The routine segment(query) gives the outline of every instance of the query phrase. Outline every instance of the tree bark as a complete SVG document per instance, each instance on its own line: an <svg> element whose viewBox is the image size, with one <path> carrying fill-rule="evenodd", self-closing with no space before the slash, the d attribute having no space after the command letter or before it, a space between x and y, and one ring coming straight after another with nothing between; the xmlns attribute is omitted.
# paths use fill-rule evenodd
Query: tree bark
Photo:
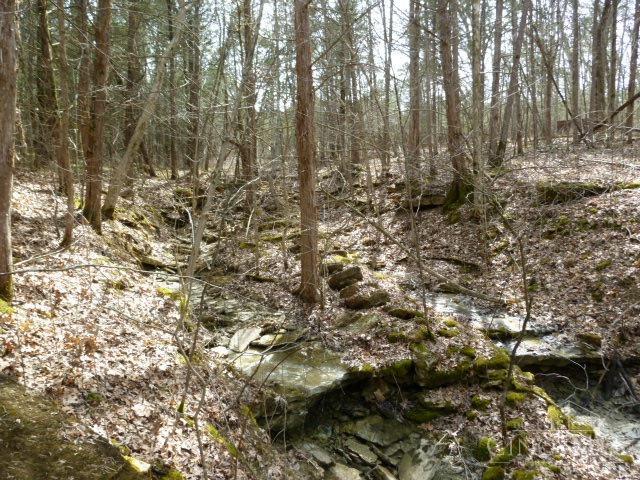
<svg viewBox="0 0 640 480"><path fill-rule="evenodd" d="M628 98L633 96L636 86L636 82L638 63L638 49L640 25L640 0L636 0L635 4L634 21L632 32L632 36L631 53L629 71L629 77L627 90ZM633 134L631 130L634 124L634 111L633 104L630 104L627 108L627 116L625 125L629 130L627 134L626 142L630 144L633 140Z"/></svg>
<svg viewBox="0 0 640 480"><path fill-rule="evenodd" d="M295 0L294 7L294 27L295 31L297 95L296 102L296 142L298 158L298 169L300 196L301 230L301 284L299 290L301 298L308 303L317 303L319 299L318 244L316 192L315 142L314 125L314 91L312 71L312 63L311 36L309 16L309 0Z"/></svg>
<svg viewBox="0 0 640 480"><path fill-rule="evenodd" d="M608 100L607 111L609 115L616 110L616 83L617 61L617 28L618 6L618 0L612 0L610 34L610 45L608 87ZM610 142L614 140L615 136L615 128L610 128L607 133L607 140Z"/></svg>
<svg viewBox="0 0 640 480"><path fill-rule="evenodd" d="M489 141L489 152L495 152L498 139L500 120L500 74L502 50L501 52L502 33L503 0L496 0L495 9L496 18L495 19L493 45L492 78L491 99L490 116Z"/></svg>
<svg viewBox="0 0 640 480"><path fill-rule="evenodd" d="M579 59L580 39L579 6L579 0L572 0L572 26L573 34L571 56L571 108L575 119L579 122L579 107L580 85L580 66ZM577 125L573 125L573 144L579 143L580 133Z"/></svg>
<svg viewBox="0 0 640 480"><path fill-rule="evenodd" d="M481 11L481 0L473 0L472 5L472 92L472 129L473 163L475 176L474 191L474 204L477 215L482 216L484 211L484 161L482 149L483 137L483 116L484 94L484 76L482 70L482 53L483 27Z"/></svg>
<svg viewBox="0 0 640 480"><path fill-rule="evenodd" d="M470 185L467 157L464 150L465 143L460 115L460 84L458 68L457 19L457 0L438 0L437 9L441 53L443 84L445 93L447 126L447 143L453 169L453 179L447 195L447 205L455 205L465 201Z"/></svg>
<svg viewBox="0 0 640 480"><path fill-rule="evenodd" d="M96 47L94 61L93 81L94 85L94 92L91 116L91 128L89 134L89 147L86 170L87 177L83 215L98 234L101 234L102 218L101 211L102 169L104 153L104 133L107 96L107 85L109 73L110 27L111 19L111 0L99 0L96 17L95 34Z"/></svg>
<svg viewBox="0 0 640 480"><path fill-rule="evenodd" d="M170 90L169 95L169 111L170 115L169 124L169 153L170 159L171 179L174 180L178 178L178 155L175 138L177 131L177 115L175 97L174 93L175 89L175 59L173 54L169 55L169 77L168 82ZM168 42L172 44L174 36L174 4L173 0L166 0L167 6L168 36Z"/></svg>
<svg viewBox="0 0 640 480"><path fill-rule="evenodd" d="M407 143L408 165L408 177L406 180L413 189L413 183L417 180L420 169L421 157L420 114L421 104L419 56L420 52L420 0L410 0L409 23L408 27L409 37L409 94L410 98L409 115L409 123Z"/></svg>
<svg viewBox="0 0 640 480"><path fill-rule="evenodd" d="M11 205L14 159L14 131L16 106L17 60L17 42L18 28L17 5L16 0L0 0L0 168L0 299L11 301L13 294L13 279L10 273L13 269L11 233Z"/></svg>

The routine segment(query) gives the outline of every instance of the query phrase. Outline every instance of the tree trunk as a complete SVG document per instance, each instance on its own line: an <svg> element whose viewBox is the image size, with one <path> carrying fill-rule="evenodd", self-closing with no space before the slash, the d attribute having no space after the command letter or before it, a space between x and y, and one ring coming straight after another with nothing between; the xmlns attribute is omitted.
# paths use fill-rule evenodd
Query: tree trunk
<svg viewBox="0 0 640 480"><path fill-rule="evenodd" d="M308 303L317 303L319 298L318 245L316 193L315 145L314 122L314 91L312 69L311 37L309 15L309 0L294 0L294 24L295 34L297 91L296 106L296 142L298 158L298 170L300 194L301 234L301 282L299 293L303 300Z"/></svg>
<svg viewBox="0 0 640 480"><path fill-rule="evenodd" d="M465 142L463 134L460 113L461 102L460 97L460 84L458 68L457 21L457 0L438 0L437 9L441 54L443 82L446 104L447 130L447 139L448 151L451 159L453 171L453 179L447 195L447 204L452 206L464 202L470 186L467 159L464 149Z"/></svg>
<svg viewBox="0 0 640 480"><path fill-rule="evenodd" d="M631 98L635 94L638 59L638 49L640 25L640 0L636 0L635 5L634 22L632 32L632 39L631 54L629 72L628 89L627 87L628 98ZM631 130L634 124L634 111L633 104L630 104L627 108L627 116L625 125L629 130L627 137L627 143L631 143L633 140L633 134Z"/></svg>
<svg viewBox="0 0 640 480"><path fill-rule="evenodd" d="M609 115L616 110L616 83L617 61L617 27L618 5L618 0L612 0L611 15L610 38L610 55L608 83L608 106L607 111ZM615 137L615 129L611 127L608 131L607 140L611 143Z"/></svg>
<svg viewBox="0 0 640 480"><path fill-rule="evenodd" d="M420 80L420 70L419 66L420 60L420 2L417 0L410 0L409 23L408 27L409 37L409 95L410 99L409 114L409 123L407 143L408 165L408 178L406 179L412 190L414 182L417 180L420 171L421 155L420 116L421 103Z"/></svg>
<svg viewBox="0 0 640 480"><path fill-rule="evenodd" d="M507 142L515 96L516 91L518 87L518 71L520 64L520 59L526 24L528 12L531 10L531 5L530 0L524 0L522 7L521 17L516 38L514 43L513 54L507 97L500 133L500 137L495 151L490 159L492 166L499 166L502 164L506 150Z"/></svg>
<svg viewBox="0 0 640 480"><path fill-rule="evenodd" d="M591 90L590 103L591 123L596 124L600 122L604 116L605 110L605 88L606 66L606 31L607 21L611 7L611 0L605 0L601 13L599 0L595 0L594 7L594 19L592 51L592 67Z"/></svg>
<svg viewBox="0 0 640 480"><path fill-rule="evenodd" d="M572 0L572 27L573 33L571 57L571 107L573 115L577 122L580 122L579 117L580 76L580 66L579 59L580 39L579 6L579 0ZM573 133L573 144L579 143L579 130L577 125L573 125L572 129Z"/></svg>
<svg viewBox="0 0 640 480"><path fill-rule="evenodd" d="M69 84L72 77L69 67L66 49L66 23L64 9L60 4L58 10L58 28L59 40L57 61L60 74L60 98L59 103L60 109L57 146L58 154L58 163L61 169L63 188L67 203L67 209L65 217L65 228L61 246L65 248L71 245L73 237L73 230L75 219L75 204L74 179L69 154L69 133L71 102L71 89Z"/></svg>
<svg viewBox="0 0 640 480"><path fill-rule="evenodd" d="M169 127L169 149L171 177L174 180L178 178L178 156L175 138L177 131L177 115L175 99L175 60L174 55L170 55L169 60L169 79L168 81L170 90L169 97L169 108L170 112ZM171 43L174 37L173 24L174 11L173 0L166 0L167 6L168 34L168 42Z"/></svg>
<svg viewBox="0 0 640 480"><path fill-rule="evenodd" d="M109 63L111 8L111 0L99 0L96 17L95 32L95 40L96 44L93 75L94 91L91 117L92 121L89 136L89 142L88 155L86 159L86 188L83 214L87 220L98 234L101 234L101 225L102 221L101 210L102 170L104 151L104 134L107 94L107 85L109 73Z"/></svg>
<svg viewBox="0 0 640 480"><path fill-rule="evenodd" d="M482 70L482 55L483 27L481 11L481 0L473 0L472 5L472 44L471 48L472 62L472 129L473 163L475 176L474 191L474 204L477 215L482 216L484 211L484 160L482 152L483 136L483 114L484 92L484 78Z"/></svg>
<svg viewBox="0 0 640 480"><path fill-rule="evenodd" d="M389 16L388 21L388 30L385 18L385 8L383 0L382 6L384 35L385 54L384 77L384 103L383 126L383 153L382 164L383 176L389 172L391 152L390 117L390 107L391 63L393 31L393 20L394 0L390 0Z"/></svg>
<svg viewBox="0 0 640 480"><path fill-rule="evenodd" d="M192 181L196 183L199 172L200 109L201 69L201 54L200 49L201 31L201 8L202 0L195 0L192 4L192 11L189 20L189 32L187 36L187 51L188 73L187 85L188 89L187 114L188 122L188 130L186 150L190 166Z"/></svg>
<svg viewBox="0 0 640 480"><path fill-rule="evenodd" d="M78 72L77 95L77 104L76 121L80 135L80 141L85 162L87 162L91 153L90 142L91 144L91 109L90 86L91 51L89 47L88 10L88 0L76 0L75 4L76 12L77 35L76 40L80 49L80 59Z"/></svg>
<svg viewBox="0 0 640 480"><path fill-rule="evenodd" d="M12 277L9 272L13 271L11 233L11 206L14 154L14 134L16 103L17 59L17 41L18 29L17 6L15 0L0 0L0 148L0 299L7 301L12 300L13 290Z"/></svg>
<svg viewBox="0 0 640 480"><path fill-rule="evenodd" d="M495 19L493 45L492 80L490 116L489 141L489 152L495 152L498 138L500 120L500 74L502 50L501 52L502 32L503 0L496 0L495 9L496 18Z"/></svg>

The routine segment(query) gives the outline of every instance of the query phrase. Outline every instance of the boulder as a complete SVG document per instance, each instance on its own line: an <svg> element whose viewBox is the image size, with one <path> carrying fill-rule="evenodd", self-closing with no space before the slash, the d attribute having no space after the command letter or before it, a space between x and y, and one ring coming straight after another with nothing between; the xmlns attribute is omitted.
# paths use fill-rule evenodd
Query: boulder
<svg viewBox="0 0 640 480"><path fill-rule="evenodd" d="M327 472L325 476L325 480L362 480L363 477L360 471L354 468L349 467L343 464L338 463L332 467Z"/></svg>
<svg viewBox="0 0 640 480"><path fill-rule="evenodd" d="M328 280L328 283L331 288L335 290L340 290L359 281L363 279L362 270L357 266L352 266L330 276Z"/></svg>
<svg viewBox="0 0 640 480"><path fill-rule="evenodd" d="M390 296L388 292L380 288L366 288L361 290L357 293L345 299L344 303L347 308L358 310L372 308L384 305L389 302Z"/></svg>

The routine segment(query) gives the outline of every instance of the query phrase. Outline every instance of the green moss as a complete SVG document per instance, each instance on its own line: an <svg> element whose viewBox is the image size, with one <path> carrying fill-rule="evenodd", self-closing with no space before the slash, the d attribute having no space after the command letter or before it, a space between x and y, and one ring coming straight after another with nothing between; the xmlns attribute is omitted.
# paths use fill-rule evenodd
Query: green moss
<svg viewBox="0 0 640 480"><path fill-rule="evenodd" d="M489 405L491 402L491 398L479 395L474 395L471 400L471 404L475 409L480 410L486 410Z"/></svg>
<svg viewBox="0 0 640 480"><path fill-rule="evenodd" d="M165 474L160 476L158 480L186 480L186 477L181 473L177 470L173 469L171 469Z"/></svg>
<svg viewBox="0 0 640 480"><path fill-rule="evenodd" d="M604 300L606 289L605 285L603 281L599 281L591 286L590 290L590 294L593 300L597 302L601 302Z"/></svg>
<svg viewBox="0 0 640 480"><path fill-rule="evenodd" d="M547 409L547 413L550 420L553 426L557 428L565 424L566 420L566 416L558 406L554 405L549 405Z"/></svg>
<svg viewBox="0 0 640 480"><path fill-rule="evenodd" d="M539 472L535 470L525 470L517 469L519 470L514 470L512 474L512 479L515 480L534 480L539 474Z"/></svg>
<svg viewBox="0 0 640 480"><path fill-rule="evenodd" d="M503 349L496 349L495 354L491 357L482 357L477 359L474 364L474 368L479 371L484 371L492 369L503 369L508 368L510 361L510 357L508 353Z"/></svg>
<svg viewBox="0 0 640 480"><path fill-rule="evenodd" d="M493 452L496 448L496 441L489 437L481 437L477 442L473 450L473 455L477 460L482 461L489 461L491 458Z"/></svg>
<svg viewBox="0 0 640 480"><path fill-rule="evenodd" d="M460 382L464 377L468 375L471 369L471 365L467 362L463 362L450 369L438 369L436 368L431 370L422 376L420 383L427 388L434 388L442 386L449 385Z"/></svg>
<svg viewBox="0 0 640 480"><path fill-rule="evenodd" d="M236 446L220 432L215 426L211 424L207 424L206 428L209 435L216 441L225 447L232 457L238 458L239 452Z"/></svg>
<svg viewBox="0 0 640 480"><path fill-rule="evenodd" d="M457 336L460 335L460 330L456 328L442 328L437 331L438 335L442 337L448 338L452 338Z"/></svg>
<svg viewBox="0 0 640 480"><path fill-rule="evenodd" d="M508 391L506 397L506 401L508 405L514 406L522 403L526 399L526 395L524 392Z"/></svg>
<svg viewBox="0 0 640 480"><path fill-rule="evenodd" d="M503 448L500 452L491 459L490 465L495 466L506 466L512 461L515 456L511 451Z"/></svg>
<svg viewBox="0 0 640 480"><path fill-rule="evenodd" d="M482 476L482 480L504 480L505 476L505 472L502 467L494 466L489 466L484 472Z"/></svg>
<svg viewBox="0 0 640 480"><path fill-rule="evenodd" d="M451 317L447 317L443 322L446 326L452 328L456 328L460 327L460 325L455 319Z"/></svg>
<svg viewBox="0 0 640 480"><path fill-rule="evenodd" d="M586 423L575 422L569 417L567 421L567 426L570 432L583 435L591 438L595 438L596 436L594 428L590 424Z"/></svg>
<svg viewBox="0 0 640 480"><path fill-rule="evenodd" d="M13 313L14 311L13 307L7 302L5 300L1 299L0 300L0 315L9 315Z"/></svg>
<svg viewBox="0 0 640 480"><path fill-rule="evenodd" d="M518 417L508 420L506 423L506 429L510 431L513 431L522 430L524 426L524 420L522 417Z"/></svg>
<svg viewBox="0 0 640 480"><path fill-rule="evenodd" d="M124 460L128 463L132 471L136 474L145 474L150 473L151 465L147 463L132 456L123 456Z"/></svg>
<svg viewBox="0 0 640 480"><path fill-rule="evenodd" d="M561 468L558 466L550 462L544 461L539 461L534 464L540 467L543 467L554 473L558 474L561 473Z"/></svg>
<svg viewBox="0 0 640 480"><path fill-rule="evenodd" d="M406 333L401 331L393 331L393 332L388 333L387 338L390 343L403 343L407 341L408 341L408 337Z"/></svg>
<svg viewBox="0 0 640 480"><path fill-rule="evenodd" d="M466 412L466 418L471 421L477 419L479 415L479 413L477 410L473 410L473 409Z"/></svg>
<svg viewBox="0 0 640 480"><path fill-rule="evenodd" d="M618 454L618 458L623 462L629 465L635 464L634 463L634 458L632 455L626 454Z"/></svg>
<svg viewBox="0 0 640 480"><path fill-rule="evenodd" d="M405 379L409 376L413 369L413 359L403 359L392 364L386 367L381 370L381 374L384 376L391 377L397 380L400 379Z"/></svg>
<svg viewBox="0 0 640 480"><path fill-rule="evenodd" d="M157 287L156 291L159 296L162 296L170 298L172 300L176 301L181 299L182 295L180 291L173 290L165 287Z"/></svg>
<svg viewBox="0 0 640 480"><path fill-rule="evenodd" d="M100 393L91 391L87 393L85 398L87 403L91 406L97 406L104 401L104 398Z"/></svg>
<svg viewBox="0 0 640 480"><path fill-rule="evenodd" d="M597 271L602 271L608 268L612 265L613 262L609 259L605 259L600 261L596 264L595 269Z"/></svg>
<svg viewBox="0 0 640 480"><path fill-rule="evenodd" d="M470 346L464 346L460 349L460 353L469 358L474 359L476 358L477 354L476 349Z"/></svg>

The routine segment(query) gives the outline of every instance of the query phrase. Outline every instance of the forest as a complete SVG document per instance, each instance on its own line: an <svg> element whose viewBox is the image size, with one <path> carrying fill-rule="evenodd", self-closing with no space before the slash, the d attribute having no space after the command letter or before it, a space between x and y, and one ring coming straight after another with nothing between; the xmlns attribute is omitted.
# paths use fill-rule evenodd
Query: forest
<svg viewBox="0 0 640 480"><path fill-rule="evenodd" d="M0 480L516 480L557 479L632 480L640 478L640 143L638 63L640 0L0 0Z"/></svg>

